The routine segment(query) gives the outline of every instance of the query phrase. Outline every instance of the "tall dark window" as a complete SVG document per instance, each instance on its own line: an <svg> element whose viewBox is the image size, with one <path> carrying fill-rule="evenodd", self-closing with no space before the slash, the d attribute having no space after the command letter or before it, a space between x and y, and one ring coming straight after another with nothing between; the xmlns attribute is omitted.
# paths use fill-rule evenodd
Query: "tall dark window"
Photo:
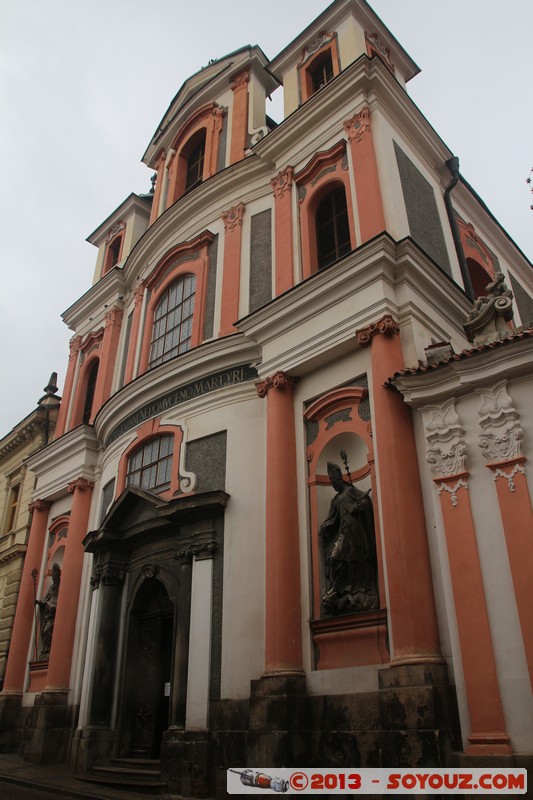
<svg viewBox="0 0 533 800"><path fill-rule="evenodd" d="M195 274L184 274L172 283L160 299L154 311L151 348L149 362L149 369L167 361L171 358L187 351L191 347L196 280Z"/></svg>
<svg viewBox="0 0 533 800"><path fill-rule="evenodd" d="M315 217L317 248L317 261L319 270L328 266L349 252L351 247L347 208L345 192L343 187L337 187L322 199L318 206Z"/></svg>
<svg viewBox="0 0 533 800"><path fill-rule="evenodd" d="M205 151L205 131L203 131L200 139L195 139L192 148L187 157L187 166L185 184L186 191L199 185L203 179L203 175Z"/></svg>
<svg viewBox="0 0 533 800"><path fill-rule="evenodd" d="M329 82L334 77L331 51L328 50L314 62L309 70L309 74L313 93L317 91Z"/></svg>
<svg viewBox="0 0 533 800"><path fill-rule="evenodd" d="M174 435L170 434L165 434L150 440L133 452L128 461L126 481L131 485L137 486L143 489L160 493L170 488L172 464Z"/></svg>
<svg viewBox="0 0 533 800"><path fill-rule="evenodd" d="M115 267L119 260L120 251L121 247L121 237L117 237L110 245L110 267Z"/></svg>
<svg viewBox="0 0 533 800"><path fill-rule="evenodd" d="M5 531L8 532L14 529L17 513L20 491L20 484L11 487L9 494Z"/></svg>
<svg viewBox="0 0 533 800"><path fill-rule="evenodd" d="M99 366L99 360L96 358L90 368L87 380L87 384L85 396L85 401L83 411L82 422L85 424L89 424L91 417L94 398Z"/></svg>

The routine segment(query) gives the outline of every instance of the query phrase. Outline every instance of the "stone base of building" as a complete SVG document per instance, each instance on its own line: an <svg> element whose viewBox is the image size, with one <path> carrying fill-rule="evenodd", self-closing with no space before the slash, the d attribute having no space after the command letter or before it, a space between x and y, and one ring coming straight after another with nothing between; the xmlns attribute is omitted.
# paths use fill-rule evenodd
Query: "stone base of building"
<svg viewBox="0 0 533 800"><path fill-rule="evenodd" d="M21 752L24 758L31 763L67 763L73 732L75 727L78 709L68 704L68 692L56 692L43 692L36 696L34 704L25 723Z"/></svg>
<svg viewBox="0 0 533 800"><path fill-rule="evenodd" d="M22 708L22 694L1 694L0 695L0 753L21 753L25 727L31 708Z"/></svg>
<svg viewBox="0 0 533 800"><path fill-rule="evenodd" d="M354 767L457 766L457 751L461 750L454 693L448 682L446 667L442 664L388 666L380 671L378 691L337 695L308 695L304 676L267 676L252 682L249 700L213 700L210 705L210 730L190 731L172 727L164 732L161 747L161 778L166 782L168 796L217 797L226 795L226 772L227 768L312 767ZM75 773L89 775L93 767L108 765L116 754L116 732L104 727L75 728L77 710L67 706L67 693L42 693L32 709L23 709L16 697L2 697L0 703L1 735L12 730L12 745L18 737L19 751L31 762L64 761Z"/></svg>

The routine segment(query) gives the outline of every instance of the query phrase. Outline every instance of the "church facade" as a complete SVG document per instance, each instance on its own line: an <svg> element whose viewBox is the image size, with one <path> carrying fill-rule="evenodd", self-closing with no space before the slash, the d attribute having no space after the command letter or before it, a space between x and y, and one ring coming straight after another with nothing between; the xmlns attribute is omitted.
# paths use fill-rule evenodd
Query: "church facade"
<svg viewBox="0 0 533 800"><path fill-rule="evenodd" d="M31 528L0 707L0 745L35 761L64 760L77 773L96 780L119 780L118 764L154 762L169 793L203 797L224 794L227 767L481 765L488 757L508 766L529 764L533 754L533 682L531 504L533 277L532 266L460 175L458 162L410 99L405 85L419 70L365 1L337 0L270 62L259 47L245 47L204 67L183 84L160 122L142 160L157 176L150 195L131 194L88 238L98 248L93 286L63 314L73 334L55 440L27 462L36 475ZM32 570L37 569L37 595L53 626L49 650L35 622ZM286 117L277 125L265 114L266 98L281 83Z"/></svg>

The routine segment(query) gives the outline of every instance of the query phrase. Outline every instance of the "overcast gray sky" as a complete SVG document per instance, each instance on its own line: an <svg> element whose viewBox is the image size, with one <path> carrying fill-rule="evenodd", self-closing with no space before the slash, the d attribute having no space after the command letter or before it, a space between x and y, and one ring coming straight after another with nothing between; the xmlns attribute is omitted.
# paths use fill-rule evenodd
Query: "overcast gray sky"
<svg viewBox="0 0 533 800"><path fill-rule="evenodd" d="M206 63L246 44L258 44L271 59L329 4L320 0L213 1L147 0L0 0L0 135L2 275L0 301L1 373L4 377L0 400L0 438L33 409L52 371L58 371L61 391L67 366L69 332L59 315L90 287L97 250L84 240L131 192L148 192L151 172L139 161L168 104L185 79ZM447 0L373 0L372 7L423 71L408 84L409 93L450 149L460 157L462 173L530 259L533 255L533 198L525 182L533 163L533 119L531 49L533 2L525 0Z"/></svg>

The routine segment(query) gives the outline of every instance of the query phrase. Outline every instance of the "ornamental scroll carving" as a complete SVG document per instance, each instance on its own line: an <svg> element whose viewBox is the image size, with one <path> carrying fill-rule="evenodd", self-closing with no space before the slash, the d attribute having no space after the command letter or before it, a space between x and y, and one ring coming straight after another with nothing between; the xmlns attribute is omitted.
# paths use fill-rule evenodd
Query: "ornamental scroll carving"
<svg viewBox="0 0 533 800"><path fill-rule="evenodd" d="M386 315L376 323L372 323L364 328L360 329L356 332L357 343L362 347L368 347L371 343L372 338L376 335L381 334L387 336L391 336L399 333L400 329L398 324L390 315Z"/></svg>
<svg viewBox="0 0 533 800"><path fill-rule="evenodd" d="M485 458L489 461L500 462L520 457L523 434L519 416L507 391L507 382L504 380L494 385L493 389L484 389L476 390L483 400L478 412L481 431L479 439L479 444Z"/></svg>
<svg viewBox="0 0 533 800"><path fill-rule="evenodd" d="M269 390L273 388L283 390L289 389L293 387L297 381L297 379L290 376L286 373L282 372L278 372L271 376L270 376L264 380L256 383L256 387L257 393L260 398L265 398Z"/></svg>
<svg viewBox="0 0 533 800"><path fill-rule="evenodd" d="M110 242L119 232L125 229L126 225L125 221L118 221L108 232L105 242L106 244Z"/></svg>
<svg viewBox="0 0 533 800"><path fill-rule="evenodd" d="M344 122L344 128L350 141L361 142L366 134L370 133L371 128L370 121L370 112L367 106L348 120Z"/></svg>
<svg viewBox="0 0 533 800"><path fill-rule="evenodd" d="M245 208L244 203L240 203L230 208L228 211L222 213L222 217L226 231L232 231L237 227L242 226L242 221Z"/></svg>
<svg viewBox="0 0 533 800"><path fill-rule="evenodd" d="M293 168L289 166L285 170L281 170L271 181L273 192L276 199L281 199L286 193L292 189L293 179Z"/></svg>
<svg viewBox="0 0 533 800"><path fill-rule="evenodd" d="M246 88L249 81L249 70L246 69L234 76L230 82L230 86L233 92L237 92Z"/></svg>
<svg viewBox="0 0 533 800"><path fill-rule="evenodd" d="M106 330L116 326L120 328L122 323L123 313L123 309L115 305L106 312L104 325Z"/></svg>
<svg viewBox="0 0 533 800"><path fill-rule="evenodd" d="M464 438L464 431L462 427L452 399L441 406L428 406L423 409L432 415L430 420L426 425L427 460L434 475L438 478L446 478L464 473L467 450Z"/></svg>
<svg viewBox="0 0 533 800"><path fill-rule="evenodd" d="M82 342L82 336L75 336L70 339L69 345L69 359L75 359L78 355L81 348Z"/></svg>
<svg viewBox="0 0 533 800"><path fill-rule="evenodd" d="M494 275L493 281L486 285L486 294L480 296L476 299L463 327L468 339L478 345L482 345L503 340L509 335L510 330L507 324L513 319L513 294L506 284L504 274L499 272Z"/></svg>
<svg viewBox="0 0 533 800"><path fill-rule="evenodd" d="M33 513L36 511L46 511L50 508L51 504L50 502L45 500L39 499L35 499L29 503L28 508L29 512Z"/></svg>
<svg viewBox="0 0 533 800"><path fill-rule="evenodd" d="M76 490L84 491L88 489L91 490L94 488L94 482L90 481L83 477L81 477L72 481L67 485L67 489L68 493L72 493Z"/></svg>
<svg viewBox="0 0 533 800"><path fill-rule="evenodd" d="M218 544L216 540L216 531L211 529L193 534L192 541L190 537L180 543L180 546L175 555L176 559L182 562L190 562L193 558L196 560L205 560L213 558L218 548Z"/></svg>
<svg viewBox="0 0 533 800"><path fill-rule="evenodd" d="M124 583L126 575L126 565L123 563L119 563L98 561L94 566L93 577L89 580L93 589L97 589L101 584L105 586L119 586Z"/></svg>
<svg viewBox="0 0 533 800"><path fill-rule="evenodd" d="M335 34L322 31L317 35L316 39L303 48L301 58L297 66L300 67L319 51L319 50L327 45L335 38Z"/></svg>

